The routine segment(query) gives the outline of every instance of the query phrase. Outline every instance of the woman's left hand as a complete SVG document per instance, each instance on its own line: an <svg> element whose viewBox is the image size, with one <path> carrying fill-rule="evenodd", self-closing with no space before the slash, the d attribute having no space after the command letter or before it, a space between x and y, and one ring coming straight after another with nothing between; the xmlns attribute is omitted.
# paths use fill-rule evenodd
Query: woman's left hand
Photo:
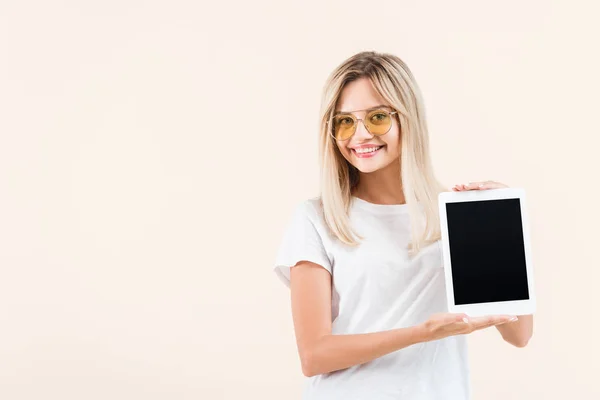
<svg viewBox="0 0 600 400"><path fill-rule="evenodd" d="M482 181L478 182L471 182L467 184L459 184L455 185L452 189L454 191L479 190L492 189L504 188L508 188L509 186L499 182L493 181Z"/></svg>

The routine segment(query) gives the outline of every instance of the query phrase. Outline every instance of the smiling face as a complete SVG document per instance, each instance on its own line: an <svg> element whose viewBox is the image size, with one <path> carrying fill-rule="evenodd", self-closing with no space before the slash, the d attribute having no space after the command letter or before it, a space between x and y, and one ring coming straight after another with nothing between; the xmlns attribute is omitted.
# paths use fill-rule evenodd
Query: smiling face
<svg viewBox="0 0 600 400"><path fill-rule="evenodd" d="M400 154L400 129L397 122L396 115L391 115L392 125L388 132L380 136L371 135L361 120L359 121L354 134L351 138L344 141L336 140L338 148L345 159L362 173L370 173L381 170L392 165L398 165ZM369 109L383 105L387 111L394 111L375 89L368 78L361 78L345 85L338 100L335 112L336 114L341 112L353 114L357 118L366 119ZM370 114L371 122L375 124L384 117L380 114ZM353 122L347 119L341 122L347 124Z"/></svg>

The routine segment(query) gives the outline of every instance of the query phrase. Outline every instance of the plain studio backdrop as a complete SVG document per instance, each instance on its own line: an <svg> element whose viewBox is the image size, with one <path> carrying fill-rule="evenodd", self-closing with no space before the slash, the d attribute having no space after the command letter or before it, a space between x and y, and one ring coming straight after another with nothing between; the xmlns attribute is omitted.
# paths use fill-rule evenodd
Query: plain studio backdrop
<svg viewBox="0 0 600 400"><path fill-rule="evenodd" d="M0 276L0 398L8 400L67 399L299 399L303 384L292 324L289 291L272 272L275 253L295 204L318 193L317 126L321 90L328 74L343 60L362 49L395 53L408 63L423 91L430 130L432 157L439 179L448 186L479 180L494 180L527 189L538 309L532 341L523 349L511 347L494 329L474 333L469 339L474 399L600 399L600 359L598 206L600 57L598 51L600 5L593 1L338 1L269 2L125 1L2 1L0 8Z"/></svg>

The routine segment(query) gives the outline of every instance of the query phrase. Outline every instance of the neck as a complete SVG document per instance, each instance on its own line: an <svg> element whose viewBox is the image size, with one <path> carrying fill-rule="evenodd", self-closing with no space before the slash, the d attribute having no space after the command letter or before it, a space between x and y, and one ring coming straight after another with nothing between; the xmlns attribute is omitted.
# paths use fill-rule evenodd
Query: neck
<svg viewBox="0 0 600 400"><path fill-rule="evenodd" d="M359 182L352 195L375 204L404 204L406 203L402 187L402 183L400 175L400 164L399 159L383 169L368 173L359 172Z"/></svg>

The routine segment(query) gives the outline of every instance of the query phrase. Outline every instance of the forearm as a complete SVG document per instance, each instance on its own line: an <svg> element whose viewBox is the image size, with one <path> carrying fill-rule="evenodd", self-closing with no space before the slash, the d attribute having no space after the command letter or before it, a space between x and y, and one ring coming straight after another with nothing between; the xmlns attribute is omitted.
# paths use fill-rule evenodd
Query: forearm
<svg viewBox="0 0 600 400"><path fill-rule="evenodd" d="M383 331L361 334L325 335L315 342L303 359L303 371L306 376L311 376L343 369L367 362L411 345L428 340L424 329L418 326Z"/></svg>
<svg viewBox="0 0 600 400"><path fill-rule="evenodd" d="M497 325L496 327L505 341L517 347L525 347L532 336L533 332L533 315L519 315L517 321L505 323L506 324Z"/></svg>

